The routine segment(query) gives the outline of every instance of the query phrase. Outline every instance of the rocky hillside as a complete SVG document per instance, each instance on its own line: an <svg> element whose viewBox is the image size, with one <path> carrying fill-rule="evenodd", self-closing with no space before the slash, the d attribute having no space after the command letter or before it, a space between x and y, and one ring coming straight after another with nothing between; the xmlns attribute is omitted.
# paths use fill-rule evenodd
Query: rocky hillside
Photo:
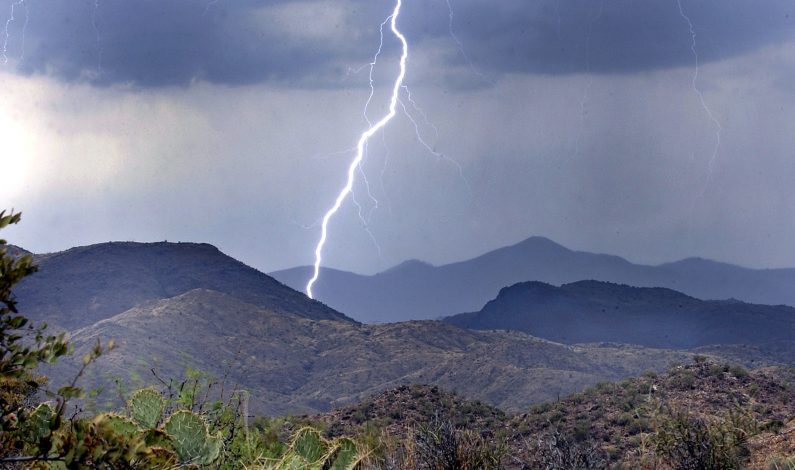
<svg viewBox="0 0 795 470"><path fill-rule="evenodd" d="M229 380L251 391L256 412L270 414L309 413L356 401L371 393L403 384L428 383L459 392L464 396L514 410L586 387L602 380L615 380L648 369L662 369L673 361L688 359L687 353L617 345L567 346L518 333L469 331L443 322L426 321L379 325L366 325L334 320L315 320L245 303L226 294L206 289L195 289L180 295L142 305L73 332L71 339L78 357L99 338L115 340L119 347L92 367L92 375L128 377L135 375L151 381L150 368L155 368L160 376L180 378L188 365Z"/></svg>
<svg viewBox="0 0 795 470"><path fill-rule="evenodd" d="M472 431L490 440L495 447L505 446L504 466L509 469L542 468L541 463L558 460L583 462L590 455L591 466L552 468L737 468L730 466L718 466L733 459L743 468L768 469L772 463L793 455L795 446L795 370L788 368L766 368L750 371L738 366L714 363L697 356L695 361L674 367L661 375L651 372L616 383L604 383L564 398L535 405L519 413L507 414L498 409L428 386L401 387L370 397L360 403L314 417L323 424L330 435L353 435L365 433L374 426L385 429L387 435L409 440L417 429L439 419L449 422L457 429ZM713 459L725 459L711 467L692 466L698 456L690 453L711 452ZM683 451L688 444L694 446L688 451Z"/></svg>
<svg viewBox="0 0 795 470"><path fill-rule="evenodd" d="M663 442L654 443L653 435L663 432L676 433L676 427L692 426L697 429L699 423L714 426L714 431L727 434L721 426L742 429L747 441L741 443L752 454L748 460L761 463L777 452L769 448L757 455L753 454L754 449L762 449L782 431L788 431L794 426L795 408L795 371L784 368L766 368L749 372L741 367L700 362L674 368L664 375L650 374L615 384L605 383L561 401L537 405L528 412L515 416L507 425L511 430L511 441L517 443L555 428L577 441L590 440L606 453L610 461L629 463L628 468L639 468L654 461L665 460L661 452L649 452L649 444L667 444ZM766 468L764 464L750 468ZM685 434L676 437L685 438Z"/></svg>
<svg viewBox="0 0 795 470"><path fill-rule="evenodd" d="M210 245L159 243L108 243L37 257L41 268L16 290L21 313L68 329L75 352L72 366L54 368L52 386L60 385L71 378L83 353L99 339L116 341L118 348L91 366L85 379L91 384L113 384L112 377L134 380L140 386L155 380L152 369L162 378L180 379L190 366L252 392L251 411L270 415L318 412L357 401L373 393L401 385L424 383L458 392L465 397L511 410L521 410L533 403L561 396L604 380L617 380L649 369L661 370L674 361L688 361L691 353L606 343L567 345L516 332L474 331L436 320L377 325L361 325L225 255Z"/></svg>
<svg viewBox="0 0 795 470"><path fill-rule="evenodd" d="M148 243L114 242L74 248L62 252L35 256L39 271L22 282L14 291L19 300L19 307L29 317L37 321L45 321L54 326L66 329L85 327L147 302L171 298L195 289L211 289L247 303L276 311L314 319L330 319L350 321L347 317L285 286L268 276L224 254L211 245L188 243Z"/></svg>
<svg viewBox="0 0 795 470"><path fill-rule="evenodd" d="M456 394L431 385L413 384L390 389L373 395L360 402L342 407L329 412L311 417L309 422L320 422L330 437L356 435L362 433L368 425L374 424L386 431L390 436L408 437L410 429L430 422L435 419L445 420L460 428L476 429L483 433L493 434L497 430L503 428L510 415L498 408L479 401L467 400Z"/></svg>
<svg viewBox="0 0 795 470"><path fill-rule="evenodd" d="M498 249L469 260L435 267L418 261L407 262L378 274L367 276L331 269L323 269L315 290L318 299L360 321L369 322L402 321L410 319L433 319L477 310L496 295L501 288L525 281L537 281L558 285L588 279L619 283L642 287L667 287L701 299L736 299L761 304L785 304L795 306L795 269L752 269L696 258L656 266L638 265L616 256L571 250L543 237L532 237L514 245ZM296 289L302 289L310 275L309 266L269 273L275 278Z"/></svg>
<svg viewBox="0 0 795 470"><path fill-rule="evenodd" d="M757 305L736 301L703 301L670 289L658 288L641 288L596 281L580 281L559 287L538 282L524 282L500 290L499 295L477 312L455 315L444 320L465 328L514 330L565 343L599 342L604 341L626 343L662 348L691 348L709 345L763 345L776 342L791 342L795 324L795 307Z"/></svg>

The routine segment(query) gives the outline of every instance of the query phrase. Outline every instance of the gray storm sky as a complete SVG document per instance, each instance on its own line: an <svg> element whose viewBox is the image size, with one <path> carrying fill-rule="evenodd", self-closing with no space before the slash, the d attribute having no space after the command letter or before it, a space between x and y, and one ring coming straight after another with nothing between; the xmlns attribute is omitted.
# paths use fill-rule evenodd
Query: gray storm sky
<svg viewBox="0 0 795 470"><path fill-rule="evenodd" d="M432 154L418 142L412 122L401 114L370 142L364 167L370 190L359 179L354 192L366 225L350 199L332 223L325 259L328 265L361 272L375 272L412 257L439 264L466 258L538 234L577 249L617 254L639 262L658 263L695 255L757 267L795 266L795 4L789 0L680 0L648 0L452 0L452 31L446 0L405 0L398 25L410 42L407 84L421 113L402 96ZM366 67L379 43L378 27L394 6L392 1L120 0L0 0L0 37L7 62L0 60L0 206L24 211L24 222L3 234L11 241L37 253L110 240L207 242L264 271L311 263L320 218L339 190L358 135L367 127L361 112L368 95ZM375 75L376 90L369 117L385 113L389 85L397 69L398 42L387 32ZM688 24L689 17L695 35L698 71Z"/></svg>

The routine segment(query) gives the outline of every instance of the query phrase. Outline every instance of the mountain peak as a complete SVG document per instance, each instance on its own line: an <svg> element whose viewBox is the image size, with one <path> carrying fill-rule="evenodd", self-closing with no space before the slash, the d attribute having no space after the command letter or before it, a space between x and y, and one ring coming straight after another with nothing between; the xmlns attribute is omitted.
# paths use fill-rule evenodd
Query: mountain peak
<svg viewBox="0 0 795 470"><path fill-rule="evenodd" d="M673 263L653 266L634 263L618 256L570 249L546 237L532 236L513 245L500 248L467 260L431 267L414 260L399 265L384 273L369 276L340 272L324 272L320 279L327 289L317 289L319 299L361 321L376 322L437 318L479 310L504 287L527 281L540 281L556 286L588 279L641 287L666 287L699 299L717 299L733 297L749 303L795 305L795 269L756 270L703 259L693 258ZM273 275L295 289L302 289L307 277L306 272L286 272ZM588 288L589 284L571 286L576 289ZM669 298L668 294L657 292L658 297Z"/></svg>
<svg viewBox="0 0 795 470"><path fill-rule="evenodd" d="M733 270L738 269L746 269L739 266L702 257L689 257L676 261L662 264L661 266L694 269L698 268L703 269L703 268L716 269L729 269Z"/></svg>
<svg viewBox="0 0 795 470"><path fill-rule="evenodd" d="M538 281L525 281L500 289L497 298L514 295L535 294L549 294L558 292L559 288L550 284Z"/></svg>
<svg viewBox="0 0 795 470"><path fill-rule="evenodd" d="M149 301L174 297L195 289L207 289L226 294L241 301L276 312L290 313L316 320L322 319L352 321L348 317L282 284L273 278L230 257L211 244L162 242L150 243L126 242L110 242L81 247L37 257L39 272L22 282L16 292L21 308L30 313L32 318L68 328L85 326ZM52 286L61 286L60 290Z"/></svg>
<svg viewBox="0 0 795 470"><path fill-rule="evenodd" d="M596 294L602 296L625 297L642 297L650 299L667 300L673 299L690 300L698 300L683 293L669 288L657 287L641 287L633 286L621 283L593 280L583 280L562 285L560 289L578 295L591 295Z"/></svg>
<svg viewBox="0 0 795 470"><path fill-rule="evenodd" d="M32 253L28 251L21 247L12 244L8 244L4 247L7 249L7 254L14 258L16 258L28 255L32 255Z"/></svg>
<svg viewBox="0 0 795 470"><path fill-rule="evenodd" d="M538 282L516 284L500 291L499 295L478 311L449 317L444 320L465 328L514 330L568 344L604 342L626 343L661 348L688 348L717 344L755 344L787 340L795 325L790 308L730 302L702 301L668 288L634 287L616 283L593 281L581 281L557 287Z"/></svg>
<svg viewBox="0 0 795 470"><path fill-rule="evenodd" d="M540 236L532 236L506 248L529 248L551 250L549 249L558 250L570 251L569 249L558 243L546 237Z"/></svg>
<svg viewBox="0 0 795 470"><path fill-rule="evenodd" d="M398 264L380 273L381 274L400 272L404 272L423 269L422 270L435 267L431 264L417 259L409 259Z"/></svg>

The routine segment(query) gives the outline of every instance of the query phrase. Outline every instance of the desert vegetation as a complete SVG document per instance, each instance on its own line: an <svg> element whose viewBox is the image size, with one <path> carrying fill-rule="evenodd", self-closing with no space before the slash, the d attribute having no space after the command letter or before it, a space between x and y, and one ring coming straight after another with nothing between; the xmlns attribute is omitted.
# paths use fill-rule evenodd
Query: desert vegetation
<svg viewBox="0 0 795 470"><path fill-rule="evenodd" d="M71 352L64 335L50 335L45 324L32 324L18 308L13 289L18 282L37 271L29 255L9 252L5 241L0 242L0 466L6 468L89 468L334 469L428 470L523 469L595 469L618 468L686 469L794 468L795 370L779 367L752 370L700 356L663 374L649 373L617 383L604 383L559 400L539 404L519 414L508 414L483 402L466 400L433 386L414 385L394 388L352 405L314 416L282 417L250 416L251 397L244 389L197 371L188 371L181 379L154 376L157 385L130 391L119 389L120 400L105 410L93 400L94 391L80 388L84 372L116 345L97 342L82 358L82 365L67 385L51 391L47 377L37 374L39 364L52 363ZM0 228L20 222L20 214L1 212Z"/></svg>

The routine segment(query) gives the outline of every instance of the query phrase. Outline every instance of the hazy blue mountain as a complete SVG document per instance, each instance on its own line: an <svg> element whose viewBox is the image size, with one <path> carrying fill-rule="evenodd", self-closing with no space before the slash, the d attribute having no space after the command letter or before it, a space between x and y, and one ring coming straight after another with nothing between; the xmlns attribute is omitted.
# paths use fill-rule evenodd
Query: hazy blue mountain
<svg viewBox="0 0 795 470"><path fill-rule="evenodd" d="M574 391L604 380L614 380L650 369L662 370L672 362L690 361L690 353L620 345L568 346L520 333L472 331L439 321L408 322L384 325L362 325L218 251L212 245L185 243L104 243L47 255L34 255L41 268L15 289L21 313L37 320L47 320L56 329L66 329L76 353L46 371L55 389L73 379L84 355L98 340L114 340L118 347L91 366L84 379L87 387L109 383L111 377L136 377L153 381L152 368L162 377L180 379L188 366L229 380L229 387L240 386L252 392L252 410L270 415L327 410L334 405L355 401L372 392L402 384L429 383L512 409L524 409L531 403Z"/></svg>
<svg viewBox="0 0 795 470"><path fill-rule="evenodd" d="M15 258L28 255L32 255L32 253L19 246L8 244L6 246L7 254Z"/></svg>
<svg viewBox="0 0 795 470"><path fill-rule="evenodd" d="M110 377L135 375L152 380L151 368L163 377L179 379L188 365L252 391L258 412L272 414L320 411L359 399L373 392L401 384L428 383L511 409L523 409L533 402L550 399L604 380L614 380L649 369L661 370L673 362L691 362L691 352L609 343L567 345L517 332L470 330L439 321L406 322L381 325L362 325L228 256L210 245L186 243L105 243L47 255L35 255L41 269L15 289L21 313L67 330L76 354L48 372L55 387L71 380L80 364L80 358L98 339L115 341L119 348L94 363L85 379L88 386L107 383ZM383 274L413 281L434 267L411 261ZM744 358L745 352L731 349L732 355ZM779 330L792 331L784 322Z"/></svg>
<svg viewBox="0 0 795 470"><path fill-rule="evenodd" d="M418 261L410 261L378 274L367 276L331 269L323 269L315 288L316 298L358 320L365 322L385 322L412 319L430 319L478 310L504 287L526 281L539 281L556 285L591 279L645 287L667 287L701 299L723 299L734 298L753 303L795 305L795 269L752 269L696 258L655 266L638 265L616 256L570 250L546 238L532 237L518 244L498 249L470 260L435 267ZM270 273L273 277L298 290L303 290L311 271L308 266Z"/></svg>
<svg viewBox="0 0 795 470"><path fill-rule="evenodd" d="M681 349L720 344L760 345L773 342L792 341L795 330L795 307L756 305L733 300L725 301L703 301L670 289L660 288L641 288L595 281L581 281L558 287L538 282L519 283L501 290L496 298L485 305L480 311L447 317L446 321L461 327L485 330L499 329L520 331L554 341L568 343L612 342L634 344L652 347Z"/></svg>
<svg viewBox="0 0 795 470"><path fill-rule="evenodd" d="M89 325L148 302L174 297L194 289L212 289L249 304L316 320L327 319L352 321L347 317L318 302L311 301L304 295L291 289L270 277L224 254L212 245L191 243L149 243L114 242L74 248L58 253L33 256L39 267L38 272L23 281L14 291L19 300L19 309L32 319L47 322L60 328L73 329Z"/></svg>

